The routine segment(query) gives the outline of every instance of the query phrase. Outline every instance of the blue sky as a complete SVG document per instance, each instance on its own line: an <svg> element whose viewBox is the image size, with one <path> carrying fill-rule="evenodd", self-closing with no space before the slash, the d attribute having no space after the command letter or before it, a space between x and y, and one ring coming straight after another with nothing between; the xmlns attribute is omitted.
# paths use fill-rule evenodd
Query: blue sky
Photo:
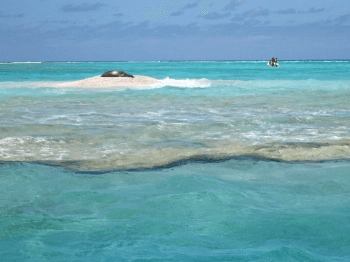
<svg viewBox="0 0 350 262"><path fill-rule="evenodd" d="M138 0L118 1L80 0L74 1L58 0L1 0L0 11L0 61L143 61L166 60L267 60L274 56L281 60L294 59L350 59L350 0L295 0L291 1L281 0L224 0L172 1Z"/></svg>

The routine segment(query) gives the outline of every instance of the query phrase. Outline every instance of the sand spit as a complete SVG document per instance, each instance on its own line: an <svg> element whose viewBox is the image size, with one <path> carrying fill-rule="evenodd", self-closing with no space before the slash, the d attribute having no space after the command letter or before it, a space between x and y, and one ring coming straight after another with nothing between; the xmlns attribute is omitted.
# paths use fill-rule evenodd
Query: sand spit
<svg viewBox="0 0 350 262"><path fill-rule="evenodd" d="M56 85L56 87L61 88L73 87L84 88L101 88L120 87L124 87L145 86L149 86L161 82L157 79L145 76L134 76L134 78L126 77L106 77L96 76L94 77L88 78L81 80L70 82L61 83Z"/></svg>

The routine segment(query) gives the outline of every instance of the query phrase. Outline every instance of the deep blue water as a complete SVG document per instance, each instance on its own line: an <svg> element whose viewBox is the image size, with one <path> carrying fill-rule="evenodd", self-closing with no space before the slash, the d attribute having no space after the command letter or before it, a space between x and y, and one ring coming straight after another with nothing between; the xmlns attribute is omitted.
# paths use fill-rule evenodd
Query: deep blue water
<svg viewBox="0 0 350 262"><path fill-rule="evenodd" d="M280 61L280 68L269 68L266 61L193 61L187 62L71 63L0 63L0 261L350 261L350 102L350 61ZM136 88L56 88L58 83L92 77L112 69L121 69L129 73L157 78L162 82L156 86Z"/></svg>

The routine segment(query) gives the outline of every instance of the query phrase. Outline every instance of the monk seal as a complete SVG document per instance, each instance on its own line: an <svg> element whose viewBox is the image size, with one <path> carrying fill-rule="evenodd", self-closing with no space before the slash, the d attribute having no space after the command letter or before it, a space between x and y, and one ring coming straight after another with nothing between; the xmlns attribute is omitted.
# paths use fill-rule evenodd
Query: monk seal
<svg viewBox="0 0 350 262"><path fill-rule="evenodd" d="M101 77L129 77L134 78L134 76L126 73L122 71L114 70L110 71L108 71L104 73Z"/></svg>

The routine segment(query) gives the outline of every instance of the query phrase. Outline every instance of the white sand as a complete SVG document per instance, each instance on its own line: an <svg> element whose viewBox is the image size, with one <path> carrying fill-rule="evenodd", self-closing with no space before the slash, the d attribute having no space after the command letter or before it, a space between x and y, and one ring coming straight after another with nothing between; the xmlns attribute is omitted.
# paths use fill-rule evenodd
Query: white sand
<svg viewBox="0 0 350 262"><path fill-rule="evenodd" d="M134 76L134 78L126 77L106 77L96 76L94 77L88 78L81 80L71 82L67 82L56 85L56 87L61 88L71 87L86 88L98 88L123 87L144 86L148 86L159 83L157 79L145 76Z"/></svg>

